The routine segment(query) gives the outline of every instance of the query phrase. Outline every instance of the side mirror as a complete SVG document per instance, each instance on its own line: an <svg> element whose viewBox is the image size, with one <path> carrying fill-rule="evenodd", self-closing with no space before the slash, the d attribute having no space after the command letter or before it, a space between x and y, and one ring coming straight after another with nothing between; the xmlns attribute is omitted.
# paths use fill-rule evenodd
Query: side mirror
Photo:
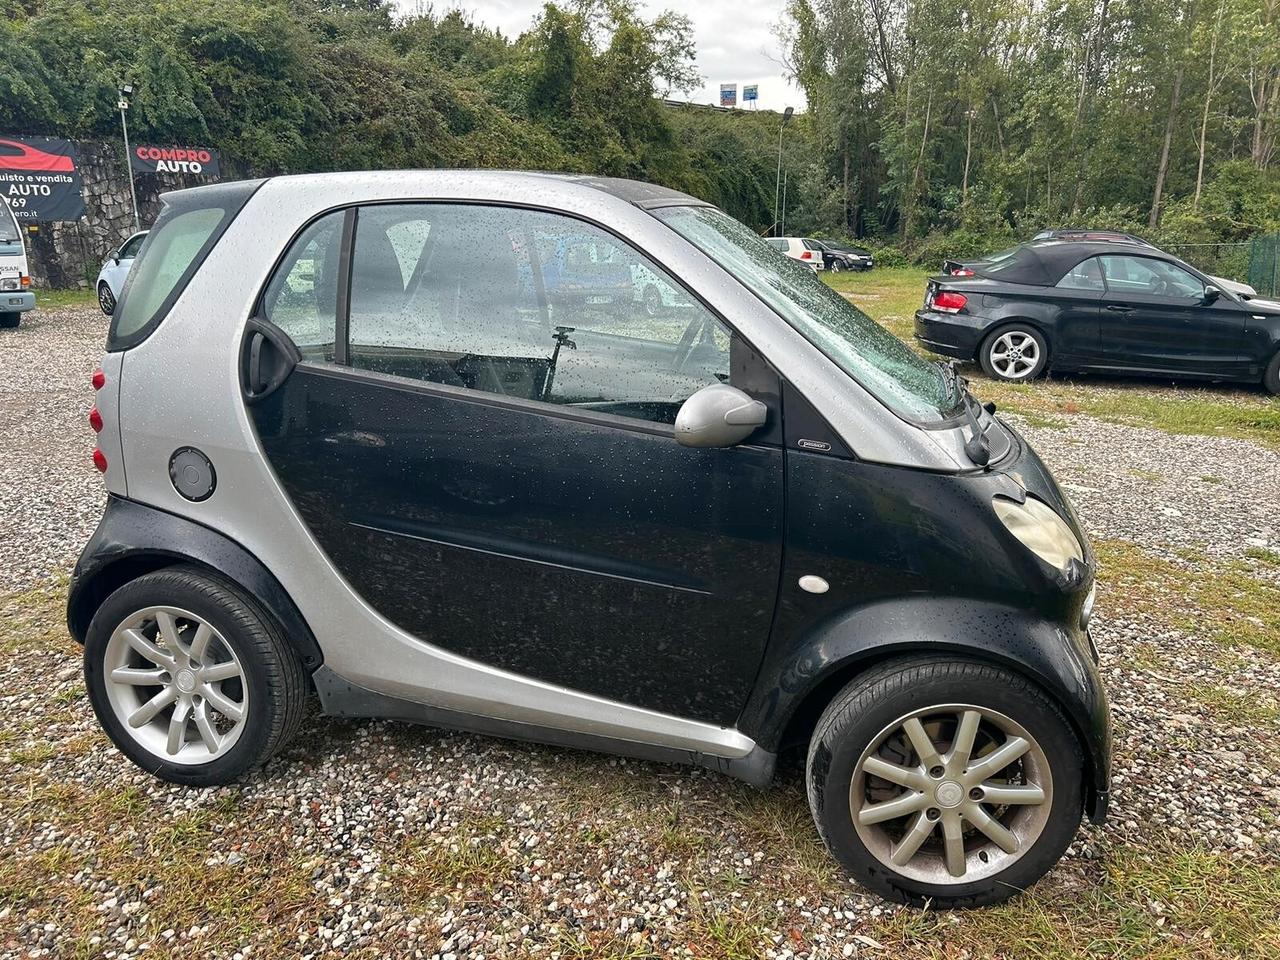
<svg viewBox="0 0 1280 960"><path fill-rule="evenodd" d="M741 390L727 384L720 383L708 386L696 392L683 403L675 420L675 438L682 446L708 448L731 447L745 440L767 421L768 409L762 402L754 400Z"/></svg>
<svg viewBox="0 0 1280 960"><path fill-rule="evenodd" d="M114 264L118 266L120 264L121 260L118 252L112 254L111 258Z"/></svg>
<svg viewBox="0 0 1280 960"><path fill-rule="evenodd" d="M1202 294L1201 303L1205 305L1213 304L1221 295L1221 290L1217 287L1213 285L1206 285Z"/></svg>

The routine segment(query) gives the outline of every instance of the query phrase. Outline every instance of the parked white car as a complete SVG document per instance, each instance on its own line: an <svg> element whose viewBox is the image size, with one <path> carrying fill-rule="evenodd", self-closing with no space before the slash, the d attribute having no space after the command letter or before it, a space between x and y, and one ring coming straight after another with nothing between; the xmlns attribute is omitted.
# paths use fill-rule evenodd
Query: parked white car
<svg viewBox="0 0 1280 960"><path fill-rule="evenodd" d="M132 235L105 260L98 276L96 287L99 305L105 314L110 315L114 312L118 298L139 250L149 231L141 231Z"/></svg>
<svg viewBox="0 0 1280 960"><path fill-rule="evenodd" d="M18 326L21 313L34 309L35 301L21 228L6 199L0 203L0 327L11 328Z"/></svg>
<svg viewBox="0 0 1280 960"><path fill-rule="evenodd" d="M820 246L814 241L803 238L793 237L779 237L775 238L766 238L768 243L789 257L802 262L816 272L825 269L823 253Z"/></svg>

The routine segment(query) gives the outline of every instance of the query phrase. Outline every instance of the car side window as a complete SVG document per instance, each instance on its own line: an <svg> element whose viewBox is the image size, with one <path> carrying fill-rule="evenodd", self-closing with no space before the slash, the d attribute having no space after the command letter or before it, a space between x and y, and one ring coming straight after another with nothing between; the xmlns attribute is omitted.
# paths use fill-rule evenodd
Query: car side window
<svg viewBox="0 0 1280 960"><path fill-rule="evenodd" d="M1102 291L1104 287L1102 268L1098 258L1094 257L1083 261L1065 274L1056 285L1058 288Z"/></svg>
<svg viewBox="0 0 1280 960"><path fill-rule="evenodd" d="M267 287L263 301L262 312L265 318L289 335L306 360L333 361L337 310L337 291L344 212L336 211L317 219L303 231L289 248Z"/></svg>
<svg viewBox="0 0 1280 960"><path fill-rule="evenodd" d="M699 388L729 379L729 332L709 310L693 300L656 264L605 231L569 217L537 211L467 205L414 203L361 208L358 216L351 273L350 360L353 367L487 393L672 424L680 405Z"/></svg>
<svg viewBox="0 0 1280 960"><path fill-rule="evenodd" d="M145 238L145 234L139 234L128 239L122 246L117 255L122 260L136 258L137 253Z"/></svg>
<svg viewBox="0 0 1280 960"><path fill-rule="evenodd" d="M1114 293L1129 293L1180 299L1195 299L1203 296L1205 285L1191 273L1173 264L1151 258L1130 256L1102 256L1101 259L1108 291Z"/></svg>

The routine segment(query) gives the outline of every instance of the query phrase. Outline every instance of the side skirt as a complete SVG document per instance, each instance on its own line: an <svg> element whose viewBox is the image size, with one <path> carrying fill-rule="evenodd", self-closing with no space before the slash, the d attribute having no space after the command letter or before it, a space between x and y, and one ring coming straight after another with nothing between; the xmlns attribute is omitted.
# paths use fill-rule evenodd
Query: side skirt
<svg viewBox="0 0 1280 960"><path fill-rule="evenodd" d="M765 787L772 781L777 756L757 745L742 758L728 758L670 747L546 727L502 719L467 714L382 694L346 681L323 664L312 676L325 714L338 717L357 717L398 720L509 739L533 742L654 761L699 766L740 779L754 786Z"/></svg>

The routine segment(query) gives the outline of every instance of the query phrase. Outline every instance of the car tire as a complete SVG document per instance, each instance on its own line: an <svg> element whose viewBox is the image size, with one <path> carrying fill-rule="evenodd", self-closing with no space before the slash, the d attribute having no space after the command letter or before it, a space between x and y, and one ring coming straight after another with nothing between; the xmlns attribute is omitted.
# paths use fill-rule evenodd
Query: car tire
<svg viewBox="0 0 1280 960"><path fill-rule="evenodd" d="M1263 379L1263 385L1272 395L1280 394L1280 351L1272 359L1266 369Z"/></svg>
<svg viewBox="0 0 1280 960"><path fill-rule="evenodd" d="M0 313L0 328L15 328L19 326L21 314L17 312L7 312L5 313Z"/></svg>
<svg viewBox="0 0 1280 960"><path fill-rule="evenodd" d="M306 704L307 682L303 669L272 618L232 583L197 567L173 566L140 577L115 590L96 611L89 626L84 647L84 673L90 701L105 731L121 752L141 768L166 781L191 786L221 785L236 781L274 755L296 733Z"/></svg>
<svg viewBox="0 0 1280 960"><path fill-rule="evenodd" d="M1037 378L1047 370L1049 356L1049 344L1041 332L1030 324L1017 323L1001 326L986 336L979 347L978 358L981 368L988 377L1007 382L1025 382Z"/></svg>
<svg viewBox="0 0 1280 960"><path fill-rule="evenodd" d="M832 273L840 273L844 268L839 260L833 260L831 264L830 269Z"/></svg>
<svg viewBox="0 0 1280 960"><path fill-rule="evenodd" d="M971 660L930 658L894 660L858 676L826 707L811 738L806 766L807 790L814 821L826 846L853 878L890 900L945 909L999 903L1032 885L1057 863L1076 833L1082 814L1084 762L1080 744L1063 712L1034 683L1011 671ZM970 713L977 714L968 759L955 750ZM1019 748L1025 742L1025 751L1004 768L986 769ZM908 770L913 786L900 785L871 771L885 772L896 778ZM892 801L894 808L868 809Z"/></svg>
<svg viewBox="0 0 1280 960"><path fill-rule="evenodd" d="M117 302L115 297L106 281L98 283L97 293L99 305L104 314L109 316L113 315Z"/></svg>

